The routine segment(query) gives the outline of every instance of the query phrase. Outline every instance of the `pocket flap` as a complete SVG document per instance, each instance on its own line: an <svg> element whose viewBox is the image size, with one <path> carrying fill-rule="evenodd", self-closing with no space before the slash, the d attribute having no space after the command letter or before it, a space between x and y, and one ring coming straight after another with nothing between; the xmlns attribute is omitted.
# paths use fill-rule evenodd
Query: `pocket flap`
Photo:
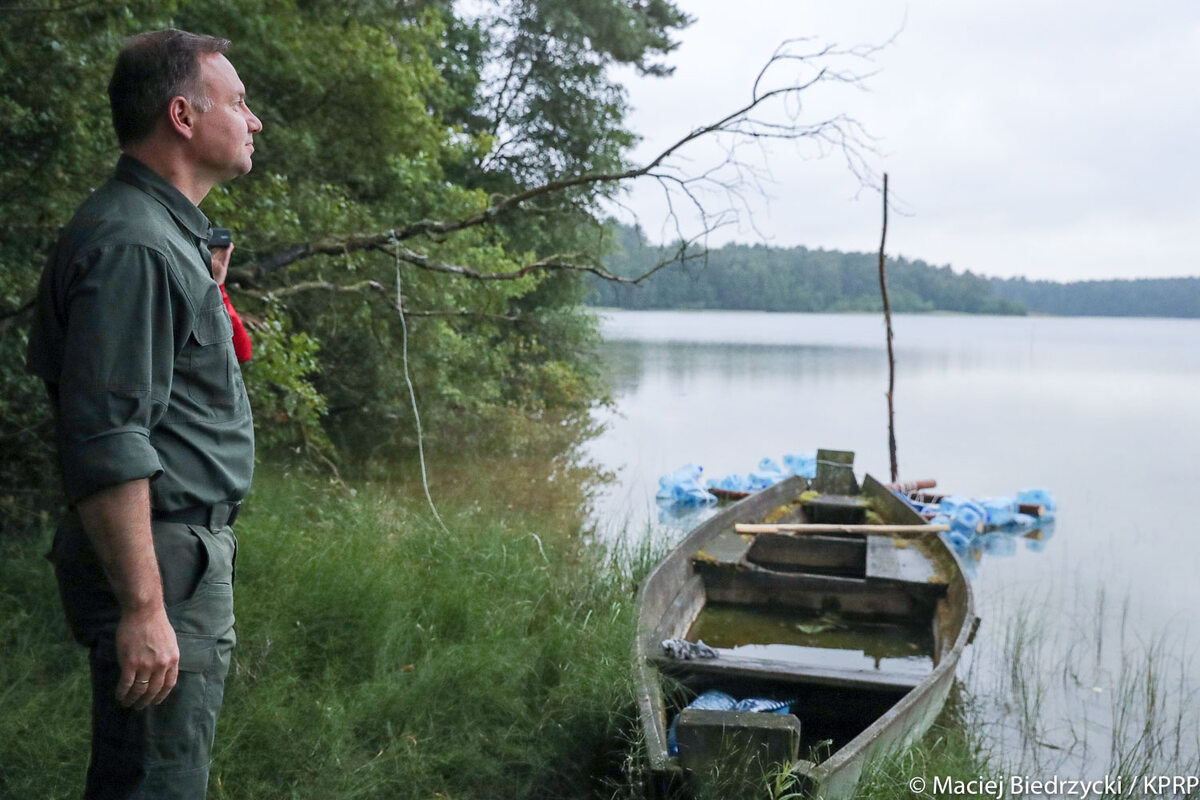
<svg viewBox="0 0 1200 800"><path fill-rule="evenodd" d="M177 639L180 653L179 670L183 672L205 672L213 663L217 652L216 643L216 637L181 633L177 633Z"/></svg>
<svg viewBox="0 0 1200 800"><path fill-rule="evenodd" d="M193 336L200 345L207 345L225 341L231 341L233 332L231 319L224 305L207 307L199 312L193 326Z"/></svg>

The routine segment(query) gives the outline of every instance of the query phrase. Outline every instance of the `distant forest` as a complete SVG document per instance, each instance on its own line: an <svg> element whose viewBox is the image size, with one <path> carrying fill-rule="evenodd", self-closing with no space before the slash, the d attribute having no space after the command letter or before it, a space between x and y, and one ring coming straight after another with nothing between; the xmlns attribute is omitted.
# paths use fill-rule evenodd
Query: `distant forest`
<svg viewBox="0 0 1200 800"><path fill-rule="evenodd" d="M879 311L878 253L849 253L832 250L732 244L710 251L706 258L666 267L637 286L594 280L592 303L599 306L633 309L714 309L817 312ZM1200 317L1200 278L1093 281L1066 284L1023 279L993 279L901 257L888 257L887 270L890 303L895 312L943 311L1016 315L1035 313L1059 315ZM648 243L639 227L613 226L618 247L605 265L616 274L627 276L642 275L672 251Z"/></svg>
<svg viewBox="0 0 1200 800"><path fill-rule="evenodd" d="M1059 283L1051 281L1031 281L1024 278L992 279L991 284L997 296L1022 305L1031 313L1071 316L1140 316L1200 318L1200 277L1151 279L1087 281L1070 283Z"/></svg>

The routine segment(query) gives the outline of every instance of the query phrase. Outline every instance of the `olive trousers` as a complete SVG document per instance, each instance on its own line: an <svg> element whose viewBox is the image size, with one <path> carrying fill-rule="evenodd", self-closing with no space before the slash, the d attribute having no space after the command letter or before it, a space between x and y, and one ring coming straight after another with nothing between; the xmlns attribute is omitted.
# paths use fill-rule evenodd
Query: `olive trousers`
<svg viewBox="0 0 1200 800"><path fill-rule="evenodd" d="M75 638L89 649L92 685L92 746L84 800L203 800L206 794L214 735L234 643L233 584L237 544L232 529L154 521L152 527L168 618L175 629L180 653L177 685L161 704L137 711L119 706L114 697L119 674L114 637L121 611L88 538L78 525L64 524L57 532L50 557L55 568L66 617Z"/></svg>

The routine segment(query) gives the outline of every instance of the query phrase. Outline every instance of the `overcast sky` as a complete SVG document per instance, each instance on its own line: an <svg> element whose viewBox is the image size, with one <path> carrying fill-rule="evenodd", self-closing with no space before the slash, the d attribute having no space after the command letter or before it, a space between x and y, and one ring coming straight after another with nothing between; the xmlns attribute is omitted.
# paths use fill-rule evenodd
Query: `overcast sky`
<svg viewBox="0 0 1200 800"><path fill-rule="evenodd" d="M677 69L669 79L640 78L630 71L618 72L633 105L629 126L644 137L634 156L646 158L691 129L745 103L759 69L786 38L809 37L846 47L895 41L857 68L877 71L862 90L835 84L811 92L798 118L805 123L842 111L855 117L878 141L871 167L888 173L894 202L906 213L889 219L888 253L990 275L1066 280L1200 275L1200 146L1200 3L1194 0L1005 2L833 0L677 0L696 20L667 61ZM745 193L749 208L709 240L712 246L731 240L861 251L878 250L881 208L877 191L862 191L840 157L815 158L812 148L781 143L741 152L771 174L761 193ZM651 237L672 238L660 187L645 181L625 199ZM688 149L689 168L698 170L722 161L720 150L701 146ZM710 195L705 204L718 209L727 198ZM684 218L685 233L695 233L699 223ZM773 85L780 85L794 74L782 69Z"/></svg>

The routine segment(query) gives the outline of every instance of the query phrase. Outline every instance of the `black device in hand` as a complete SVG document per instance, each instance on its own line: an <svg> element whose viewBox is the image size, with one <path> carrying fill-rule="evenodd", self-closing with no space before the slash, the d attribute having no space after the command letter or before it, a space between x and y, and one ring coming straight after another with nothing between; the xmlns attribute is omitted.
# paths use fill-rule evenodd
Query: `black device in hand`
<svg viewBox="0 0 1200 800"><path fill-rule="evenodd" d="M216 248L225 247L232 245L231 229L222 227L214 227L211 234L208 243L209 250Z"/></svg>

